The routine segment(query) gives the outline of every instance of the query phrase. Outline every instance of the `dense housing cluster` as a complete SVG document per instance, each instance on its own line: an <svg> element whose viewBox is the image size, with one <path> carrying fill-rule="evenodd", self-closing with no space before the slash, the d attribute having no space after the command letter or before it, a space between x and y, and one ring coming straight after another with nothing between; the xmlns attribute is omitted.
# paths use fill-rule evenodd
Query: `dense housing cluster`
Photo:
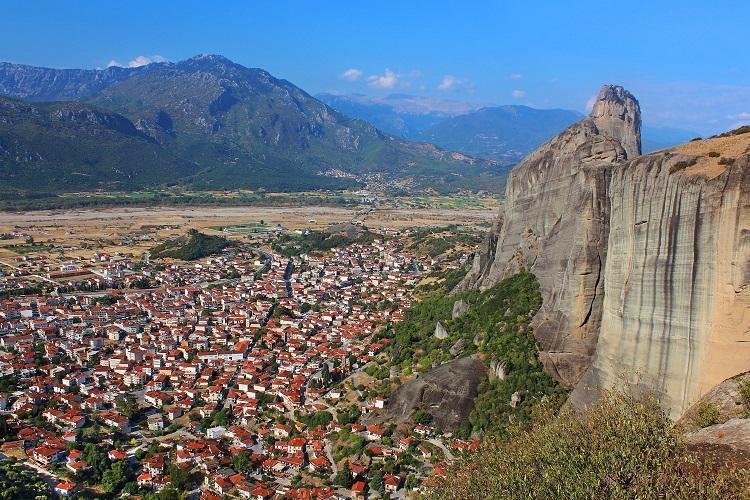
<svg viewBox="0 0 750 500"><path fill-rule="evenodd" d="M4 412L2 452L51 473L51 483L59 495L83 495L88 490L150 494L169 489L200 492L203 498L220 498L225 495L248 498L346 498L380 495L402 496L432 473L444 474L454 454L478 445L441 436L430 425L418 425L405 431L368 417L386 404L387 393L373 367L387 345L386 325L403 319L421 270L435 261L429 257L418 257L395 238L351 244L319 256L305 255L286 257L242 243L223 250L220 255L192 262L136 261L126 257L100 254L52 271L42 258L18 258L14 264L19 270L52 280L61 272L71 292L0 299L0 407Z"/></svg>

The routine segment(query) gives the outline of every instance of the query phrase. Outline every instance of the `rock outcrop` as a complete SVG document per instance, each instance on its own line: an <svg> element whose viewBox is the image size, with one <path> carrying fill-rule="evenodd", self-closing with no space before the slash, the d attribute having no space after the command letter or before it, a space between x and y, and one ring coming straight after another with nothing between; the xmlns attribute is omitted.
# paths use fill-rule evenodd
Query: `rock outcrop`
<svg viewBox="0 0 750 500"><path fill-rule="evenodd" d="M434 425L441 430L452 430L458 428L466 420L474 405L474 400L478 393L478 385L486 376L486 368L477 357L465 357L444 364L431 370L424 375L407 382L398 388L389 398L385 411L389 419L399 423L408 421L416 410L423 409L432 415Z"/></svg>
<svg viewBox="0 0 750 500"><path fill-rule="evenodd" d="M532 323L546 370L566 387L575 387L569 402L577 407L597 398L599 389L626 380L654 391L675 418L721 380L750 369L750 272L750 134L701 141L640 157L640 112L636 99L620 87L604 86L589 117L578 122L531 154L514 169L507 182L505 208L499 224L491 231L460 288L487 288L524 268L536 274L544 302Z"/></svg>
<svg viewBox="0 0 750 500"><path fill-rule="evenodd" d="M750 408L740 390L741 385L750 384L750 372L745 372L719 383L706 393L685 412L676 423L675 427L685 433L699 431L700 409L706 405L712 405L717 411L718 421L722 423L734 419L747 417L750 413Z"/></svg>
<svg viewBox="0 0 750 500"><path fill-rule="evenodd" d="M681 414L704 393L727 378L750 369L750 287L750 156L745 155L717 176L710 178L697 170L675 170L687 158L670 151L642 157L613 169L609 188L610 218L602 321L593 365L572 395L572 403L585 402L591 398L587 393L601 386L610 386L619 379L642 384L654 391L675 417Z"/></svg>
<svg viewBox="0 0 750 500"><path fill-rule="evenodd" d="M455 301L452 310L452 319L456 319L463 315L470 307L469 303L462 299L458 299L460 300Z"/></svg>
<svg viewBox="0 0 750 500"><path fill-rule="evenodd" d="M507 181L503 219L489 234L474 261L472 269L458 288L487 288L525 268L534 273L540 282L543 304L532 324L541 350L541 359L549 373L567 387L574 387L589 364L596 347L603 295L602 277L607 245L608 206L606 202L609 168L614 164L640 154L640 110L637 100L621 87L606 85L601 90L590 116L576 123L529 155L511 173Z"/></svg>
<svg viewBox="0 0 750 500"><path fill-rule="evenodd" d="M442 326L442 323L438 321L436 325L434 333L434 337L440 340L442 340L448 337L449 335L447 330L443 324Z"/></svg>

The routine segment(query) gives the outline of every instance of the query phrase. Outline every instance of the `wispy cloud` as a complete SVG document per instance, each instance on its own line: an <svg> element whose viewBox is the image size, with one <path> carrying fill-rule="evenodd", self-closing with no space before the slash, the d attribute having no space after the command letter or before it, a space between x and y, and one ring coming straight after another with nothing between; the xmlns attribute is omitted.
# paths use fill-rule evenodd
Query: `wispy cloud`
<svg viewBox="0 0 750 500"><path fill-rule="evenodd" d="M343 72L340 76L342 78L349 81L357 81L363 76L363 72L359 69L355 68L350 68Z"/></svg>
<svg viewBox="0 0 750 500"><path fill-rule="evenodd" d="M516 89L511 92L511 96L516 99L520 99L524 97L525 97L526 93L524 90L518 89Z"/></svg>
<svg viewBox="0 0 750 500"><path fill-rule="evenodd" d="M750 86L719 84L685 81L664 83L642 82L632 89L640 102L645 122L656 125L672 126L705 134L723 132L750 122L750 111L747 106L750 101Z"/></svg>
<svg viewBox="0 0 750 500"><path fill-rule="evenodd" d="M399 76L390 69L385 69L384 74L380 75L373 75L369 76L367 80L370 87L384 89L391 89L395 87L399 80Z"/></svg>
<svg viewBox="0 0 750 500"><path fill-rule="evenodd" d="M521 73L511 73L508 78L512 80L519 80L523 79L523 74Z"/></svg>
<svg viewBox="0 0 750 500"><path fill-rule="evenodd" d="M596 94L592 94L594 95L590 96L586 103L586 108L585 108L587 112L591 112L596 101L598 97L598 95Z"/></svg>
<svg viewBox="0 0 750 500"><path fill-rule="evenodd" d="M107 67L117 66L118 67L126 67L134 68L144 66L152 63L156 63L167 62L168 60L161 55L156 54L149 56L141 55L137 56L131 60L127 64L123 64L114 59L110 60L107 65Z"/></svg>
<svg viewBox="0 0 750 500"><path fill-rule="evenodd" d="M456 90L460 84L460 80L456 76L452 75L444 75L438 87L439 90L444 92Z"/></svg>

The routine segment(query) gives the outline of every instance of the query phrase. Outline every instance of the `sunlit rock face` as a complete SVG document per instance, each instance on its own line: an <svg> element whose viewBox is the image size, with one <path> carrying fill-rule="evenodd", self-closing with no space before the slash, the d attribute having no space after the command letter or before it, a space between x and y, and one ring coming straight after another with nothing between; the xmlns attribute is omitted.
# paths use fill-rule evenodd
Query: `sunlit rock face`
<svg viewBox="0 0 750 500"><path fill-rule="evenodd" d="M533 327L540 346L542 360L548 372L568 388L574 386L588 367L595 350L600 320L603 295L602 275L607 245L608 198L607 193L609 170L617 163L640 154L640 110L637 100L622 87L606 85L600 91L590 116L576 123L529 155L510 174L507 183L503 220L491 232L474 262L473 269L459 287L485 289L524 268L534 273L540 283L544 305L534 318Z"/></svg>
<svg viewBox="0 0 750 500"><path fill-rule="evenodd" d="M706 152L696 154L686 145L640 157L640 109L634 97L620 86L603 86L590 115L540 147L520 163L508 177L504 210L474 259L472 269L458 288L486 289L524 268L536 274L544 301L532 324L546 370L566 387L575 388L569 402L578 407L596 399L601 389L626 380L656 393L673 416L678 416L703 394L720 381L750 368L750 141L729 144L733 165L711 165Z"/></svg>
<svg viewBox="0 0 750 500"><path fill-rule="evenodd" d="M656 393L676 418L704 393L723 380L750 368L750 254L750 156L743 156L717 177L683 171L674 171L674 165L685 157L668 152L646 156L613 169L609 188L610 222L604 283L604 303L599 338L592 367L572 395L571 402L579 404L595 398L598 387L611 385L621 379L639 383Z"/></svg>

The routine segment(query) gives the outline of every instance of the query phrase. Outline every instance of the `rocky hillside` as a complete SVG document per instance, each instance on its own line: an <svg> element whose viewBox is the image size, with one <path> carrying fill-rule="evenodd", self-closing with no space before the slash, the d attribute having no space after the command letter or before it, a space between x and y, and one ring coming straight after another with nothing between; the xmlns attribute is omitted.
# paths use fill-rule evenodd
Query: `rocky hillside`
<svg viewBox="0 0 750 500"><path fill-rule="evenodd" d="M621 87L604 86L590 116L578 122L528 156L509 175L503 219L490 234L461 288L486 288L525 267L539 279L544 304L532 322L546 370L567 387L575 387L570 402L582 404L597 398L597 388L613 385L622 377L654 390L675 417L718 382L747 369L748 352L742 342L750 329L750 201L749 134L694 142L640 158L640 111L636 99Z"/></svg>
<svg viewBox="0 0 750 500"><path fill-rule="evenodd" d="M150 138L171 154L198 166L190 176L162 176L161 183L178 182L199 188L245 187L289 190L352 185L355 177L367 174L382 174L388 179L409 180L417 184L424 182L449 190L479 184L498 185L495 164L441 151L432 145L411 143L383 133L365 122L348 118L320 102L289 82L275 78L262 69L246 68L221 56L207 55L176 63L159 63L137 68L110 68L106 70L58 70L11 64L0 64L0 94L26 100L74 100L87 102L127 117L141 134Z"/></svg>
<svg viewBox="0 0 750 500"><path fill-rule="evenodd" d="M17 191L39 195L44 192L72 191L95 188L120 190L137 188L156 183L169 176L179 177L193 174L197 169L196 164L181 159L163 148L151 137L136 128L134 124L124 116L88 104L70 103L33 104L0 97L0 192Z"/></svg>
<svg viewBox="0 0 750 500"><path fill-rule="evenodd" d="M535 317L533 327L541 349L541 357L548 371L567 387L574 386L590 363L597 341L603 296L602 274L606 258L608 205L599 201L606 196L608 170L613 164L640 154L640 111L637 101L621 87L603 87L590 116L576 123L532 153L511 172L507 181L504 221L488 237L484 252L479 254L461 287L485 289L523 269L531 270L540 282L543 305ZM621 140L620 135L626 127L627 131Z"/></svg>
<svg viewBox="0 0 750 500"><path fill-rule="evenodd" d="M708 390L725 379L748 369L749 348L745 347L750 333L750 153L750 133L735 137L706 140L636 159L613 170L609 186L610 224L600 333L593 364L572 397L576 401L588 401L585 386L612 385L620 374L654 389L674 415L679 415Z"/></svg>

